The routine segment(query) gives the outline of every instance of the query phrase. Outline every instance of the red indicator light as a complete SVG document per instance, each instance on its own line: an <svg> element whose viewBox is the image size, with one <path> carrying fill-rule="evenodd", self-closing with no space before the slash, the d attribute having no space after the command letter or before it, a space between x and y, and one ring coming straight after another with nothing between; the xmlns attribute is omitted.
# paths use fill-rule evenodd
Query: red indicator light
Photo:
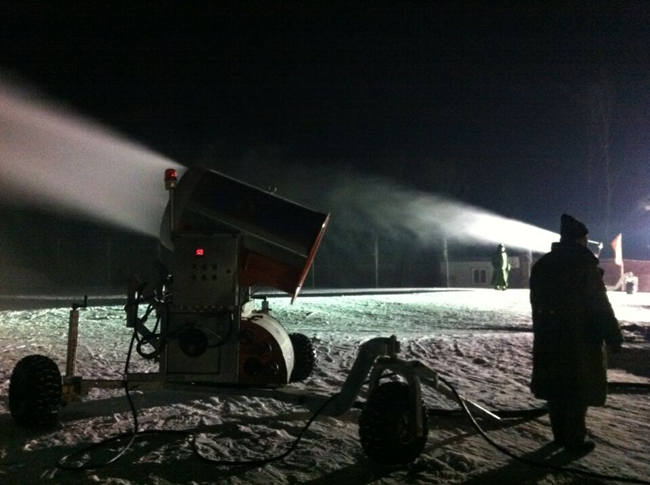
<svg viewBox="0 0 650 485"><path fill-rule="evenodd" d="M176 188L177 180L177 171L174 169L170 168L165 170L164 179L165 177L165 186L166 190L173 190Z"/></svg>
<svg viewBox="0 0 650 485"><path fill-rule="evenodd" d="M165 170L165 181L176 181L177 179L177 171L174 169L170 168Z"/></svg>
<svg viewBox="0 0 650 485"><path fill-rule="evenodd" d="M195 256L199 256L200 257L204 256L204 249L202 248L197 248L195 251Z"/></svg>

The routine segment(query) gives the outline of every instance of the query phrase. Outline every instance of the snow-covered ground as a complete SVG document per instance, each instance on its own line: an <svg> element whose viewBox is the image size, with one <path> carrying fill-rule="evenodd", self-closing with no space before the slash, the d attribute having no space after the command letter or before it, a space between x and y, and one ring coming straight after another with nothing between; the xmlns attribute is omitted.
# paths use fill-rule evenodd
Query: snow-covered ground
<svg viewBox="0 0 650 485"><path fill-rule="evenodd" d="M595 479L523 465L502 454L475 432L466 419L452 416L431 416L428 442L421 456L411 466L386 470L367 460L358 440L358 409L353 409L339 417L317 417L294 452L282 461L263 466L243 467L217 466L201 460L193 451L189 438L193 434L202 453L215 459L246 460L278 454L288 447L311 414L308 409L263 397L167 391L133 393L141 428L184 431L188 433L143 435L119 461L106 467L80 472L57 470L56 463L63 456L83 446L131 429L132 418L121 390L94 390L81 402L63 407L58 428L38 432L16 427L9 414L6 399L11 371L19 359L34 352L50 356L64 369L67 336L68 308L0 312L0 428L0 484L58 483L152 484L269 483L357 484L362 483L492 483L533 484L604 483ZM301 297L291 306L287 297L269 299L273 315L291 331L312 336L318 359L317 369L308 381L288 386L328 394L338 391L361 343L370 337L396 335L401 344L403 358L420 360L454 383L463 395L491 409L526 409L544 404L532 397L527 386L530 378L532 336L527 290L498 291L481 289L422 293L318 297ZM597 448L567 465L602 473L650 480L650 396L646 393L611 393L604 408L589 408L588 423ZM131 333L125 326L121 305L82 309L77 373L87 377L120 378ZM611 361L609 381L650 382L650 293L609 293L626 338L625 350ZM484 422L494 440L521 456L562 465L568 457L547 445L551 437L547 415L534 419L507 420L497 426ZM424 389L425 404L431 408L455 408L455 403L429 389ZM120 448L121 442L98 451L92 460L102 460ZM150 364L134 360L134 370L145 370Z"/></svg>

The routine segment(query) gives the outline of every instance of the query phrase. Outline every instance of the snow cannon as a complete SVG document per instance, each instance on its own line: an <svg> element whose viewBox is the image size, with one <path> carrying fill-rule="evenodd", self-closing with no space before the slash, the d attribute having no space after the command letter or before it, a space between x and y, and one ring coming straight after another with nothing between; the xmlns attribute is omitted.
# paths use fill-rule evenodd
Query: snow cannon
<svg viewBox="0 0 650 485"><path fill-rule="evenodd" d="M311 373L314 361L310 340L302 334L289 334L268 312L267 307L254 312L250 298L253 288L269 287L289 293L295 301L311 266L329 221L329 214L320 213L215 171L193 166L178 180L173 168L165 171L165 187L169 193L169 200L161 222L161 244L169 250L167 261L163 262L169 271L164 311L160 312L160 336L147 338L148 343L158 350L162 372L167 379L265 386L277 386L304 379ZM138 329L138 320L131 317L129 324ZM138 301L133 291L128 301ZM146 339L147 330L141 332Z"/></svg>

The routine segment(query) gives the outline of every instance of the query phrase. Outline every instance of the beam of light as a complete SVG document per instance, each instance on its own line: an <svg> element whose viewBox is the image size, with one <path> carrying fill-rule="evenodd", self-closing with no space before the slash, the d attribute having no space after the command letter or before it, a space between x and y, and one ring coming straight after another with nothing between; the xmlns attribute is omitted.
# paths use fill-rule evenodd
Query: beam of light
<svg viewBox="0 0 650 485"><path fill-rule="evenodd" d="M409 233L419 245L426 246L439 242L441 238L448 238L467 243L494 244L502 243L508 248L516 248L530 250L534 252L548 252L552 243L559 240L559 234L524 222L504 217L488 211L450 198L412 190L381 179L370 179L366 177L334 191L331 196L332 204L345 207L349 217L358 221L372 221L384 234Z"/></svg>
<svg viewBox="0 0 650 485"><path fill-rule="evenodd" d="M127 140L94 122L88 120L22 92L0 80L0 196L11 202L21 203L46 209L53 207L148 235L158 236L160 220L167 196L163 184L163 173L166 168L182 169L181 165L142 146Z"/></svg>

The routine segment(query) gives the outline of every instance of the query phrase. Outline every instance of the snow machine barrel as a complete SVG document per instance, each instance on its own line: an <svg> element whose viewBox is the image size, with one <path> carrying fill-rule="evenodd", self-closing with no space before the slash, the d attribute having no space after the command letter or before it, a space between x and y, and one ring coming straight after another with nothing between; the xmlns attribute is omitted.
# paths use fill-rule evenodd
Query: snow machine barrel
<svg viewBox="0 0 650 485"><path fill-rule="evenodd" d="M161 242L169 248L173 247L173 235L182 232L198 232L206 234L229 233L242 234L242 250L240 255L238 271L238 282L240 286L265 285L285 291L296 297L301 288L316 254L329 220L329 214L320 213L212 170L200 167L191 167L174 186L161 226Z"/></svg>

